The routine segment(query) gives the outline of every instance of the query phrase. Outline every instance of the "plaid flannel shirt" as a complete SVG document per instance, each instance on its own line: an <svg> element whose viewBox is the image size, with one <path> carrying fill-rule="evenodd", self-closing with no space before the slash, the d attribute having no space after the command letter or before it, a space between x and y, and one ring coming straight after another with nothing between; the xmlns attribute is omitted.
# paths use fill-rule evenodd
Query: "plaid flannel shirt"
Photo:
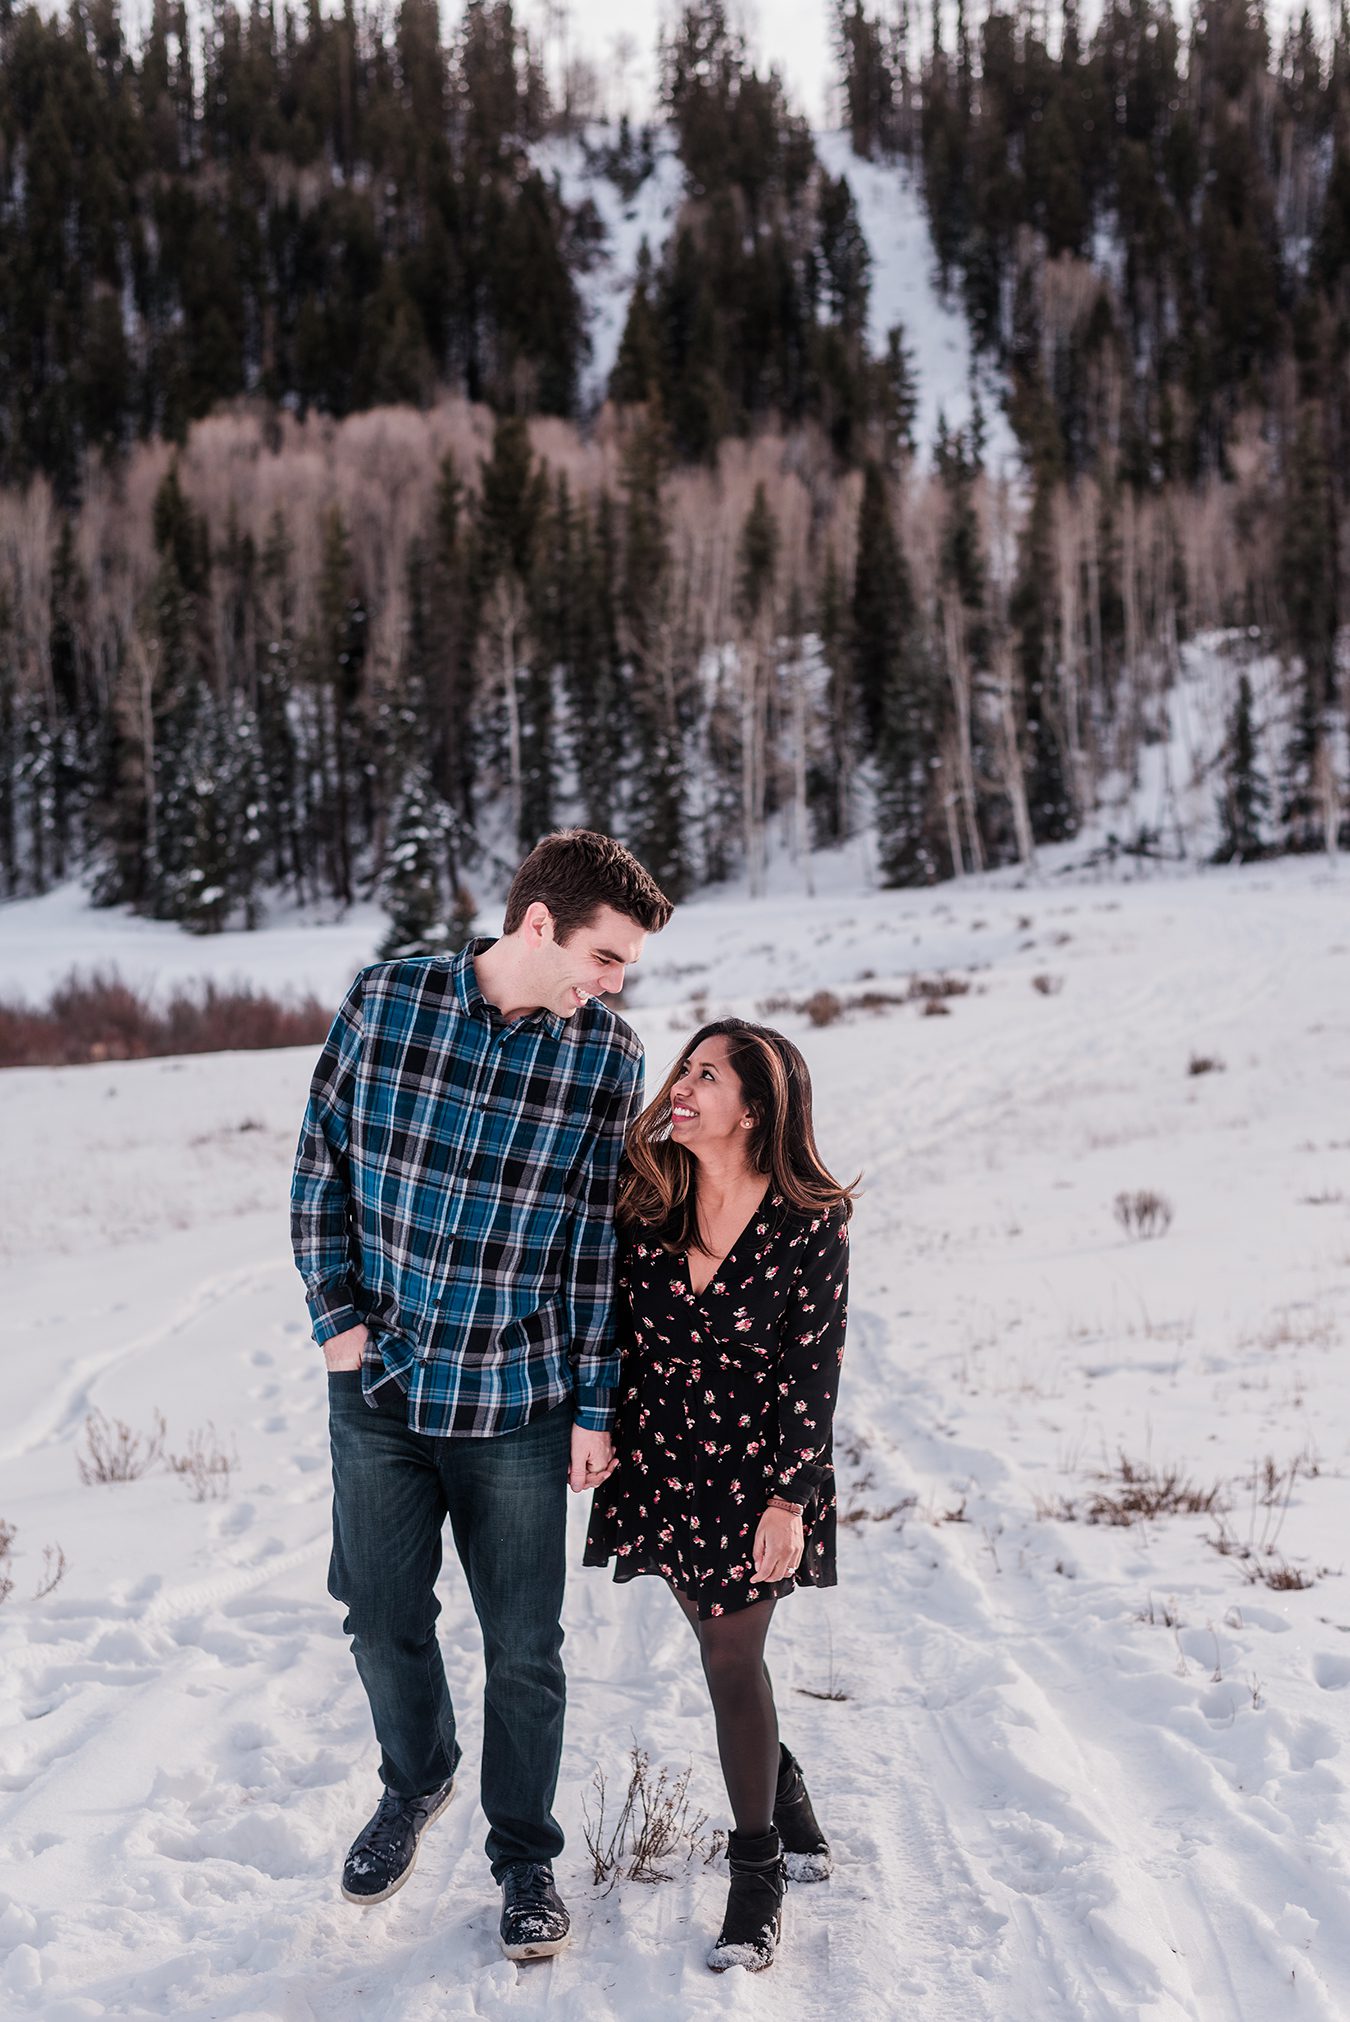
<svg viewBox="0 0 1350 2022"><path fill-rule="evenodd" d="M472 959L492 942L479 939L451 958L398 961L364 969L349 990L318 1061L299 1140L292 1190L292 1242L319 1344L363 1321L371 1332L362 1385L368 1401L391 1379L406 1393L409 1427L430 1435L494 1436L514 1429L571 1397L578 1426L608 1430L619 1363L611 1327L616 1177L626 1131L642 1100L642 1047L628 1025L595 999L566 1019L541 1010L508 1023L478 987Z"/></svg>

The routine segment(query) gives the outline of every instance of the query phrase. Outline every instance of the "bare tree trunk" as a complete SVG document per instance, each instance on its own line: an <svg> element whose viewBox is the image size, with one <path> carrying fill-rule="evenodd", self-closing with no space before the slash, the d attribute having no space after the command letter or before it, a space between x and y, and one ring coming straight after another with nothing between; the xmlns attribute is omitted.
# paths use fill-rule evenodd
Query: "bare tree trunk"
<svg viewBox="0 0 1350 2022"><path fill-rule="evenodd" d="M764 879L764 807L765 735L763 697L763 642L758 636L744 641L739 655L741 690L741 775L743 838L750 896L762 896Z"/></svg>
<svg viewBox="0 0 1350 2022"><path fill-rule="evenodd" d="M794 651L791 669L792 686L794 847L804 868L805 889L808 896L814 896L814 883L807 793L808 753L808 718L804 659L800 637L794 641Z"/></svg>
<svg viewBox="0 0 1350 2022"><path fill-rule="evenodd" d="M129 639L128 649L132 657L136 680L135 695L138 735L142 750L145 816L146 858L148 865L155 866L158 860L158 838L155 723L153 703L158 646L152 650L141 633L135 630Z"/></svg>
<svg viewBox="0 0 1350 2022"><path fill-rule="evenodd" d="M1061 695L1075 806L1083 813L1091 804L1091 785L1083 732L1082 655L1079 560L1081 510L1077 501L1061 486L1054 499L1054 529L1063 649Z"/></svg>
<svg viewBox="0 0 1350 2022"><path fill-rule="evenodd" d="M1328 728L1324 727L1318 742L1313 769L1314 793L1321 812L1324 847L1329 860L1334 865L1337 856L1340 822L1340 792L1333 750L1333 740Z"/></svg>
<svg viewBox="0 0 1350 2022"><path fill-rule="evenodd" d="M958 879L964 875L959 806L961 795L958 783L960 764L959 748L949 733L947 747L943 754L939 779L953 877Z"/></svg>
<svg viewBox="0 0 1350 2022"><path fill-rule="evenodd" d="M993 655L999 698L1004 785L1010 802L1019 861L1025 868L1034 867L1035 849L1026 791L1025 774L1017 728L1012 654L1006 636L999 634Z"/></svg>
<svg viewBox="0 0 1350 2022"><path fill-rule="evenodd" d="M1137 534L1134 499L1127 488L1122 494L1121 506L1125 665L1130 697L1130 717L1129 738L1132 784L1138 786L1140 759L1143 747L1145 671L1141 663L1141 645L1138 594Z"/></svg>
<svg viewBox="0 0 1350 2022"><path fill-rule="evenodd" d="M972 743L972 687L969 663L955 599L946 597L942 605L944 648L956 716L954 780L960 803L971 870L977 872L984 870L985 864L978 824ZM959 875L965 866L959 842L953 853L954 872Z"/></svg>

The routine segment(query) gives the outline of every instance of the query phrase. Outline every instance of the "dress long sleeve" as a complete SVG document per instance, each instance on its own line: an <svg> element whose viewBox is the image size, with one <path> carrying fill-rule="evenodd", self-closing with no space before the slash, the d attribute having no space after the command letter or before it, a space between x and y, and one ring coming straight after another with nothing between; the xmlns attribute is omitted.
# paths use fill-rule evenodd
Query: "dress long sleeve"
<svg viewBox="0 0 1350 2022"><path fill-rule="evenodd" d="M805 1252L785 1313L777 1386L777 1447L774 1492L793 1502L808 1504L829 1479L828 1453L847 1323L848 1221L842 1208L811 1223L801 1239Z"/></svg>

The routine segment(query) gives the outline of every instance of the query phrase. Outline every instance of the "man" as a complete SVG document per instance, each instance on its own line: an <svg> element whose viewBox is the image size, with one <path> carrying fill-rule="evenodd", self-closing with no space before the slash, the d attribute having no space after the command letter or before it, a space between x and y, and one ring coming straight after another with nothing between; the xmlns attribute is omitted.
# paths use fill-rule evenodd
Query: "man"
<svg viewBox="0 0 1350 2022"><path fill-rule="evenodd" d="M299 1143L292 1193L293 1246L328 1369L335 1533L328 1589L347 1606L346 1628L380 1742L383 1797L347 1855L341 1891L353 1903L380 1902L408 1879L422 1831L447 1805L461 1752L435 1628L443 1524L447 1516L482 1631L487 1672L481 1788L492 1874L502 1889L501 1941L509 1958L548 1956L566 1943L569 1921L551 1873L564 1839L551 1811L560 1760L565 1684L560 1655L567 1489L594 1489L613 1469L609 1431L617 1366L609 1328L616 1177L625 1132L641 1103L642 1045L603 1003L673 908L637 860L609 837L574 829L544 839L511 883L502 938L474 941L453 958L399 961L364 969L350 989L317 1064Z"/></svg>

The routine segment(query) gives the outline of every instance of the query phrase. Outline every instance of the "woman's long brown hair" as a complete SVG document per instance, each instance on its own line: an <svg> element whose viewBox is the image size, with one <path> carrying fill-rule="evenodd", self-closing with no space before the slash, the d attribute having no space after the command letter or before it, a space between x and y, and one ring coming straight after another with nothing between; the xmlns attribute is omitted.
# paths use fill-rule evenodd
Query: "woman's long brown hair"
<svg viewBox="0 0 1350 2022"><path fill-rule="evenodd" d="M654 1231L663 1247L675 1253L702 1246L697 1197L697 1162L691 1152L670 1137L672 1091L687 1061L707 1039L720 1036L728 1041L729 1062L755 1121L747 1149L753 1169L764 1174L774 1192L799 1213L824 1214L841 1207L850 1215L858 1180L845 1186L832 1175L819 1155L814 1135L810 1075L800 1050L778 1031L733 1016L704 1025L677 1058L658 1093L630 1127L617 1207L619 1221L626 1229L641 1224Z"/></svg>

